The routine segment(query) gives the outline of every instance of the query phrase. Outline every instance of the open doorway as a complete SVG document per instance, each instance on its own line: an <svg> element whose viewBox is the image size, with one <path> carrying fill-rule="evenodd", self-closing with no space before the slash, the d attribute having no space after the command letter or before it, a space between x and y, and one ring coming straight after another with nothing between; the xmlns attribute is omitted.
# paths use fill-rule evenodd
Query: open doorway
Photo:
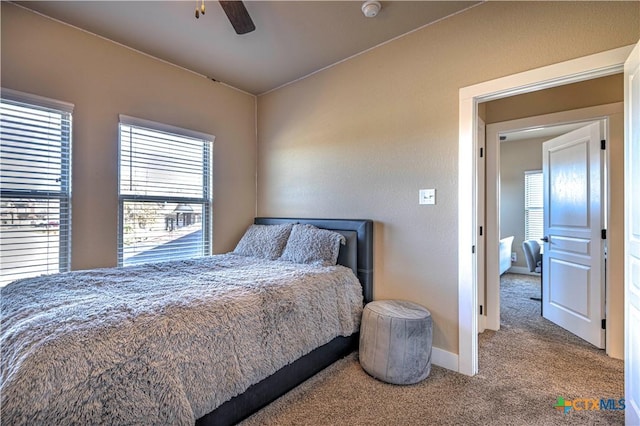
<svg viewBox="0 0 640 426"><path fill-rule="evenodd" d="M518 128L517 120L514 124L517 128L497 133L495 128L505 123L492 124L488 132L499 141L499 148L496 152L499 156L499 189L496 200L490 200L498 204L499 273L501 278L505 273L530 275L529 281L537 285L538 291L530 298L539 304L539 314L542 314L542 263L544 251L544 222L545 210L543 160L543 144L552 139L558 137L583 126L584 122L561 124L553 124L530 128ZM492 330L500 327L500 311L498 305L492 310L488 305L486 313L491 317ZM488 286L499 285L497 276L486 281ZM496 288L491 290L492 297L497 296L501 289ZM489 304L493 306L500 302L492 299Z"/></svg>
<svg viewBox="0 0 640 426"><path fill-rule="evenodd" d="M477 166L475 129L477 120L479 103L506 98L514 95L528 93L544 89L620 73L633 47L628 46L608 51L470 86L460 89L459 98L460 116L458 208L459 213L458 228L458 292L459 346L458 371L464 374L475 375L478 371L477 333L478 327L477 315L479 310L476 272L478 259L475 253L477 234L476 224L478 205L473 195L477 180Z"/></svg>
<svg viewBox="0 0 640 426"><path fill-rule="evenodd" d="M508 223L502 227L500 217L505 215L504 203L500 203L501 157L501 145L507 143L533 145L520 154L510 153L520 158L519 167L523 169L509 172L517 174L527 169L542 169L542 145L544 141L596 120L605 120L605 139L610 141L605 158L604 182L605 193L610 195L603 198L604 202L610 201L604 210L603 227L609 231L606 277L605 281L611 283L605 290L608 303L606 345L608 355L622 359L624 348L624 317L618 314L622 309L624 290L621 285L623 270L623 219L622 212L623 198L621 192L624 177L616 165L622 164L623 159L621 150L623 134L623 103L609 104L495 123L487 125L487 180L486 267L486 328L497 331L500 327L499 253L497 248L501 239L511 233L515 234L513 251L519 254L516 246L521 246L524 235L524 202L522 198L510 204L520 206L521 217L511 221L511 229ZM513 262L513 272L523 272L523 264ZM513 223L522 228L515 233ZM500 136L506 136L506 140L500 141ZM520 183L523 187L524 175Z"/></svg>

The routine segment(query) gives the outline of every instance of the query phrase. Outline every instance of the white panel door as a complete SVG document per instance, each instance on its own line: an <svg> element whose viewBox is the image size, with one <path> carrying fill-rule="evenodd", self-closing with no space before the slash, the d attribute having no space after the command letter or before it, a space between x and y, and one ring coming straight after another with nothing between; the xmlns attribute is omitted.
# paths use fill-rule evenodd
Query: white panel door
<svg viewBox="0 0 640 426"><path fill-rule="evenodd" d="M604 348L605 337L601 322L604 318L604 276L603 243L601 236L603 217L603 151L601 147L601 124L597 122L543 143L544 219L545 238L543 262L543 316L599 348Z"/></svg>
<svg viewBox="0 0 640 426"><path fill-rule="evenodd" d="M640 425L640 43L638 43L625 64L624 74L625 80L625 235L625 377L625 419L627 425Z"/></svg>

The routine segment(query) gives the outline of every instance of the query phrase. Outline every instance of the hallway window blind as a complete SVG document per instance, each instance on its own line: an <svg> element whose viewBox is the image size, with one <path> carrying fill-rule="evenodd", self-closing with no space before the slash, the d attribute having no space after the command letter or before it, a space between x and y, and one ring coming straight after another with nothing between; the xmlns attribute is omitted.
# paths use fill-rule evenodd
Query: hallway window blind
<svg viewBox="0 0 640 426"><path fill-rule="evenodd" d="M126 116L120 116L120 146L119 219L118 262L121 266L170 260L194 258L211 254L212 234L212 152L213 136Z"/></svg>
<svg viewBox="0 0 640 426"><path fill-rule="evenodd" d="M71 130L73 105L2 88L0 103L0 285L5 285L14 280L40 275L68 271L70 266L71 208Z"/></svg>
<svg viewBox="0 0 640 426"><path fill-rule="evenodd" d="M527 171L524 176L525 196L525 240L533 239L538 240L543 238L544 226L543 222L544 218L543 203L543 176L542 171Z"/></svg>

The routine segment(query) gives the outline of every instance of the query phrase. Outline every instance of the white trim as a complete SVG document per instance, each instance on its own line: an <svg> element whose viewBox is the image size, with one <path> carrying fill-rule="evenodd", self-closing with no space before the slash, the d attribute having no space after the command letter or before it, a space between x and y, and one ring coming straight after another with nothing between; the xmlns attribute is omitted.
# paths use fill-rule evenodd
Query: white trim
<svg viewBox="0 0 640 426"><path fill-rule="evenodd" d="M432 347L432 355L431 360L434 365L454 371L458 371L458 355L436 347Z"/></svg>
<svg viewBox="0 0 640 426"><path fill-rule="evenodd" d="M473 191L477 178L472 172L474 159L473 152L475 134L472 130L476 128L478 102L501 98L618 73L622 71L623 64L634 46L627 46L607 51L528 71L459 89L459 141L458 182L458 282L459 336L459 372L468 375L475 375L478 370L477 321L477 279L471 272L474 264L478 260L472 250L475 234L472 226L477 216L476 206L473 202Z"/></svg>
<svg viewBox="0 0 640 426"><path fill-rule="evenodd" d="M476 256L473 250L475 239L474 224L476 220L476 212L473 197L475 183L476 179L473 172L474 158L473 150L477 115L477 101L472 98L461 98L459 108L460 120L459 124L458 175L459 188L458 192L458 313L459 343L458 372L472 376L476 374L478 370L477 305L477 281L473 273ZM462 88L460 93L462 97Z"/></svg>
<svg viewBox="0 0 640 426"><path fill-rule="evenodd" d="M42 107L54 109L68 113L73 114L74 104L37 95L6 88L1 88L1 98L40 106Z"/></svg>
<svg viewBox="0 0 640 426"><path fill-rule="evenodd" d="M483 232L479 232L480 227L484 227L486 218L484 214L485 210L486 191L484 185L478 185L475 187L476 193L474 198L478 208L478 216L474 228L478 231L476 235L476 249L477 257L482 258L486 255L486 228ZM486 173L486 125L483 119L478 116L477 139L478 137L477 145L474 150L476 152L475 159L475 163L476 171L473 173L483 181ZM484 278L486 275L485 263L476 263L476 269L474 274L478 279L478 304L484 306L485 310L479 311L478 320L478 331L483 332L486 328L486 295L485 291L486 287ZM479 154L481 150L484 151L482 158Z"/></svg>
<svg viewBox="0 0 640 426"><path fill-rule="evenodd" d="M207 141L214 142L216 136L209 134L166 124L120 114L119 117L119 123L121 124L146 128L168 133L170 133Z"/></svg>

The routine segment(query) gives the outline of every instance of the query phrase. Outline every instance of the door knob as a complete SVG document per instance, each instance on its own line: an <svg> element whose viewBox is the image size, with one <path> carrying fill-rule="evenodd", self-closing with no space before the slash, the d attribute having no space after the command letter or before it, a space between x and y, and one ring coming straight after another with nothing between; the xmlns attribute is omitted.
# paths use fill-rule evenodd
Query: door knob
<svg viewBox="0 0 640 426"><path fill-rule="evenodd" d="M549 238L546 236L545 235L542 239L542 241L546 243L547 242L549 242Z"/></svg>

